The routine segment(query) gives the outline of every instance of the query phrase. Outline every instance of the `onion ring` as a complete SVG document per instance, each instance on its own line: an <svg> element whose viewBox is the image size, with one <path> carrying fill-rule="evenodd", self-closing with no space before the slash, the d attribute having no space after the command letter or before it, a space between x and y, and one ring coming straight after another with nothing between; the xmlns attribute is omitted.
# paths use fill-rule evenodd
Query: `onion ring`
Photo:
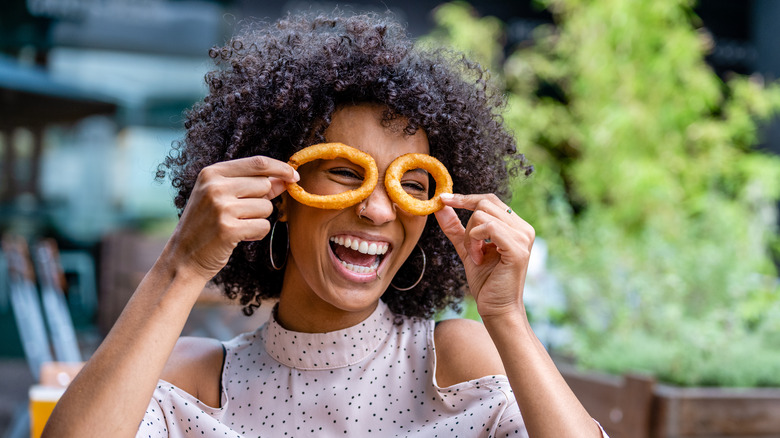
<svg viewBox="0 0 780 438"><path fill-rule="evenodd" d="M342 157L360 166L365 170L365 174L362 185L358 188L341 193L328 195L320 195L308 193L296 183L286 183L287 191L294 199L303 204L322 209L342 209L357 204L369 196L376 186L378 179L378 171L375 160L369 155L355 148L339 143L320 143L305 148L297 152L290 157L288 164L297 170L300 165L319 159L333 159Z"/></svg>
<svg viewBox="0 0 780 438"><path fill-rule="evenodd" d="M445 166L437 159L429 155L412 153L402 155L394 160L387 169L385 176L385 185L388 195L394 203L410 214L421 216L430 214L442 209L444 205L440 198L441 193L452 193L453 181ZM416 199L404 191L399 181L406 171L419 168L428 171L433 177L436 183L436 189L433 197L428 200L422 200Z"/></svg>

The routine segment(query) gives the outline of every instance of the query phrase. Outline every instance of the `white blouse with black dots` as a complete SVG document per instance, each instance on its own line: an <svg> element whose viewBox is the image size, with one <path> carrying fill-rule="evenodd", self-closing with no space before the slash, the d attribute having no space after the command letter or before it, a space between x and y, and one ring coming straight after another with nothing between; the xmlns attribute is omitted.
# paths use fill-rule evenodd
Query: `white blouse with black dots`
<svg viewBox="0 0 780 438"><path fill-rule="evenodd" d="M395 316L381 300L372 315L360 324L343 330L318 334L291 332L282 328L274 318L254 332L240 335L224 344L226 353L222 377L221 408L210 407L168 382L160 380L139 429L137 437L175 437L196 436L219 437L393 437L528 437L507 378L503 376L489 376L443 388L438 386L435 378L434 321L405 317L401 325L394 324Z"/></svg>

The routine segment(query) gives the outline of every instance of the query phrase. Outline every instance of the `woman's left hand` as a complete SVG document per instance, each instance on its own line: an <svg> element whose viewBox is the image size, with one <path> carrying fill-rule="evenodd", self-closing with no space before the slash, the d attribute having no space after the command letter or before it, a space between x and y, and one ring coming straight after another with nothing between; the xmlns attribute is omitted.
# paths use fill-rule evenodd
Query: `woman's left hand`
<svg viewBox="0 0 780 438"><path fill-rule="evenodd" d="M438 223L445 234L452 242L464 264L470 291L476 302L478 311L482 318L506 316L516 312L524 314L523 291L531 250L536 235L533 227L516 214L494 194L485 194L463 195L455 194L450 197L441 196L446 208L435 213ZM464 208L474 212L464 228L453 208Z"/></svg>

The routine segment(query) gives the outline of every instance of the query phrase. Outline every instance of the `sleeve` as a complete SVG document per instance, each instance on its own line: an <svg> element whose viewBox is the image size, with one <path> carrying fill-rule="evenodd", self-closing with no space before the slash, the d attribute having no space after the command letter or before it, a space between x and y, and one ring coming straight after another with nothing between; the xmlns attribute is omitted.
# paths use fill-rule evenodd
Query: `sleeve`
<svg viewBox="0 0 780 438"><path fill-rule="evenodd" d="M162 400L155 399L156 393L150 401L145 413L144 417L139 426L136 438L155 438L168 437L167 423L165 417L161 404Z"/></svg>
<svg viewBox="0 0 780 438"><path fill-rule="evenodd" d="M528 433L522 416L513 393L511 387L502 391L504 394L508 403L500 417L494 436L504 438L529 438Z"/></svg>

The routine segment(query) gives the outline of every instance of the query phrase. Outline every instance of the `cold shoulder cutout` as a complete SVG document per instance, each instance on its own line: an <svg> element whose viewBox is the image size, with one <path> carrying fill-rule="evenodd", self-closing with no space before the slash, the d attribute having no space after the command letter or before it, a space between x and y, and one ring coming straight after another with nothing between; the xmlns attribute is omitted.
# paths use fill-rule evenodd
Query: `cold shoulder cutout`
<svg viewBox="0 0 780 438"><path fill-rule="evenodd" d="M161 379L170 383L197 398L208 405L219 407L220 401L221 378L225 351L222 343L215 339L192 337L181 337L177 342L163 370Z"/></svg>
<svg viewBox="0 0 780 438"><path fill-rule="evenodd" d="M491 375L504 375L505 371L500 356L483 324L472 320L456 318L438 322L435 327L434 334L437 361L436 376L439 385L445 387Z"/></svg>

